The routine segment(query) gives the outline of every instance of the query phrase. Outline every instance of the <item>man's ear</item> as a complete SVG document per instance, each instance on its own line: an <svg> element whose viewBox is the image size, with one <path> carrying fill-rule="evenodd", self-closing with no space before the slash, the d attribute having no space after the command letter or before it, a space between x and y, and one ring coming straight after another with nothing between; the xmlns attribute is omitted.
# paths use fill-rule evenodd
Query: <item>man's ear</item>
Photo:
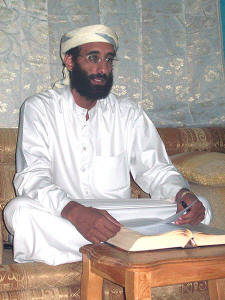
<svg viewBox="0 0 225 300"><path fill-rule="evenodd" d="M66 67L68 70L68 71L72 71L73 66L73 62L72 55L70 55L66 54L64 58L64 63Z"/></svg>

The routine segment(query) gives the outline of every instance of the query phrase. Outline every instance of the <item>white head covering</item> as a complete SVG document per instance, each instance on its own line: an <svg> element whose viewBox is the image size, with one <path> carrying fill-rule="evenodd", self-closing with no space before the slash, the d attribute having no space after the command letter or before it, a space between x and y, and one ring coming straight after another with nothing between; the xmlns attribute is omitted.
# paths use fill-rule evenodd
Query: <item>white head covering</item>
<svg viewBox="0 0 225 300"><path fill-rule="evenodd" d="M108 27L104 25L99 24L95 25L87 26L78 28L67 33L62 36L60 46L60 55L63 62L65 55L67 51L75 47L80 46L87 43L94 42L104 42L112 44L116 52L118 48L118 37L116 33ZM70 84L69 73L66 67L64 67L63 72L63 78L55 83L54 87L60 88Z"/></svg>

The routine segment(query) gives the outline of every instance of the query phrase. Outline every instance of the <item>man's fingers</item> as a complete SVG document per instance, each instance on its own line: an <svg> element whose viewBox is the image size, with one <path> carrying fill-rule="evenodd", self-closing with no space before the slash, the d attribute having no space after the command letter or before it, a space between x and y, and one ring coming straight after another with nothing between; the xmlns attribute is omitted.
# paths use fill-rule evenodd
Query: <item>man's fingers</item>
<svg viewBox="0 0 225 300"><path fill-rule="evenodd" d="M100 213L107 219L112 223L118 227L122 227L122 225L114 218L106 211L104 210L100 210Z"/></svg>
<svg viewBox="0 0 225 300"><path fill-rule="evenodd" d="M195 214L194 218L191 216L185 216L184 218L184 216L180 218L179 219L177 224L181 225L186 224L194 225L199 224L202 220L203 219L200 214L200 216L198 215L197 217Z"/></svg>
<svg viewBox="0 0 225 300"><path fill-rule="evenodd" d="M182 225L185 224L197 225L198 224L204 219L205 215L205 209L202 203L198 200L190 209L190 211L179 218L176 222L176 224ZM187 194L185 201L184 202L188 205L190 205L193 201L197 199L197 197L192 195L189 198ZM183 207L180 201L177 206L177 210L178 212L182 210L183 208Z"/></svg>
<svg viewBox="0 0 225 300"><path fill-rule="evenodd" d="M114 236L120 229L122 225L111 216L107 211L94 208L88 208L88 213L87 217L88 217L83 224L83 228L81 228L80 226L80 231L84 236L86 239L93 243L98 243L106 241L110 238ZM84 227L85 227L87 228L85 230Z"/></svg>
<svg viewBox="0 0 225 300"><path fill-rule="evenodd" d="M199 214L200 215L196 216L196 218L190 221L190 224L193 225L197 225L198 224L204 219L205 215L206 214L201 214L203 213Z"/></svg>
<svg viewBox="0 0 225 300"><path fill-rule="evenodd" d="M96 243L107 240L115 235L119 231L122 226L119 222L110 215L107 211L98 209L91 207L87 207L80 205L73 208L75 209L74 214L71 213L70 221L76 228L85 238L91 242Z"/></svg>
<svg viewBox="0 0 225 300"><path fill-rule="evenodd" d="M196 225L200 223L204 218L205 214L205 212L204 208L197 209L192 208L188 213L180 217L176 223L181 225L183 224L187 224Z"/></svg>
<svg viewBox="0 0 225 300"><path fill-rule="evenodd" d="M116 224L112 223L109 219L103 216L95 223L94 227L95 231L96 231L101 234L100 238L102 238L102 241L105 241L113 236L119 231L121 227L120 223L119 224L120 226L119 226Z"/></svg>
<svg viewBox="0 0 225 300"><path fill-rule="evenodd" d="M115 235L118 231L114 232L110 231L105 228L104 227L104 231L100 231L99 228L93 228L89 233L87 237L87 239L93 243L98 243L107 241L109 239Z"/></svg>

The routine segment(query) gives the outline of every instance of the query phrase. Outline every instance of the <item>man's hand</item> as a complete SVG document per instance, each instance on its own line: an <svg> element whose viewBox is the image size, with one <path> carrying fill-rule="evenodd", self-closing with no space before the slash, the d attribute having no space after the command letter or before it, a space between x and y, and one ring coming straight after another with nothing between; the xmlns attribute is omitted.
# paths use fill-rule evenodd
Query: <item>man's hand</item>
<svg viewBox="0 0 225 300"><path fill-rule="evenodd" d="M200 200L199 201L195 194L190 191L187 190L187 189L183 189L178 192L178 193L176 197L177 205L177 213L185 208L182 205L182 201L189 205L196 200L198 201L190 208L190 211L185 214L178 219L175 223L179 225L187 224L196 225L200 223L204 218L205 216L205 209L203 205Z"/></svg>
<svg viewBox="0 0 225 300"><path fill-rule="evenodd" d="M90 207L86 207L76 202L71 201L66 205L62 211L61 215L65 218L69 220L84 237L86 239L93 243L99 243L107 240L115 235L120 229L122 225L107 212L107 211Z"/></svg>

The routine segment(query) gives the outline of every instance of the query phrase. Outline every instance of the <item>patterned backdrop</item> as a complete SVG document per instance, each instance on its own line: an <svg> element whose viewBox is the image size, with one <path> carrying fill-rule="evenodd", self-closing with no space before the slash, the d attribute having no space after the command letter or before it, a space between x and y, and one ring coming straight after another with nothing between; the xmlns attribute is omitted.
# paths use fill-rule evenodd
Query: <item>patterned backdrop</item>
<svg viewBox="0 0 225 300"><path fill-rule="evenodd" d="M224 104L225 100L225 85L222 52L221 24L219 0L47 0L0 0L0 127L17 127L18 123L19 108L24 100L31 95L49 88L55 81L61 77L61 62L59 56L59 42L62 34L79 26L101 23L111 26L117 31L120 38L119 61L115 68L115 80L113 91L120 96L126 95L141 103L154 123L159 127L198 126L221 126L225 124Z"/></svg>

